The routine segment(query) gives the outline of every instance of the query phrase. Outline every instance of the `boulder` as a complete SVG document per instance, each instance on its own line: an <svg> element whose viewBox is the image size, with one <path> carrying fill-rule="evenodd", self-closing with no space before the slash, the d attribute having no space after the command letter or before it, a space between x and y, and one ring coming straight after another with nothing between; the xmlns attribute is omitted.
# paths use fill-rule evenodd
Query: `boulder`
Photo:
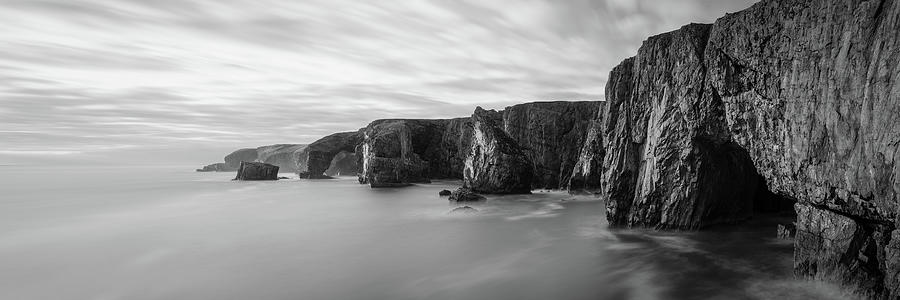
<svg viewBox="0 0 900 300"><path fill-rule="evenodd" d="M279 167L274 165L257 162L241 162L239 166L235 180L253 181L258 180L278 180L278 175Z"/></svg>
<svg viewBox="0 0 900 300"><path fill-rule="evenodd" d="M476 193L472 190L466 187L462 187L453 192L452 193L449 198L450 201L461 202L474 202L486 200L486 198Z"/></svg>
<svg viewBox="0 0 900 300"><path fill-rule="evenodd" d="M453 193L449 190L443 190L439 192L439 196L449 196Z"/></svg>

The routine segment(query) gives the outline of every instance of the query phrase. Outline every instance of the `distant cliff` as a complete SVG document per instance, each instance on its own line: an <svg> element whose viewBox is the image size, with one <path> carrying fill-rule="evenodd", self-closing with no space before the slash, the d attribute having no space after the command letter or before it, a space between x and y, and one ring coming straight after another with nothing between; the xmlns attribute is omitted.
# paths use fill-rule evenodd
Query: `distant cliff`
<svg viewBox="0 0 900 300"><path fill-rule="evenodd" d="M897 215L900 178L900 85L895 83L900 73L900 1L765 0L744 11L725 16L711 25L694 24L647 40L636 55L612 71L607 88L607 105L595 125L602 134L589 135L579 162L578 179L600 189L607 200L608 219L612 225L691 229L746 218L772 197L758 197L772 190L784 201L796 201L797 231L795 246L795 268L796 274L856 286L861 294L874 298L900 298L900 234ZM596 169L597 156L603 156L601 168ZM595 179L598 171L603 173L598 183Z"/></svg>
<svg viewBox="0 0 900 300"><path fill-rule="evenodd" d="M236 172L242 162L262 162L278 166L281 171L294 172L297 165L294 159L295 153L305 149L307 145L301 144L278 144L276 145L263 146L256 148L247 148L237 150L229 154L224 157L224 163L216 163L208 165L201 169L197 169L198 172Z"/></svg>

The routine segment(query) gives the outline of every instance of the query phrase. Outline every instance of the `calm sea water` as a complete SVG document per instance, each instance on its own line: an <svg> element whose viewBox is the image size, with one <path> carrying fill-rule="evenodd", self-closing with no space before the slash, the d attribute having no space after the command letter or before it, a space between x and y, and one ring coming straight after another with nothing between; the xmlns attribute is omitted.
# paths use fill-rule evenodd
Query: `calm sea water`
<svg viewBox="0 0 900 300"><path fill-rule="evenodd" d="M459 185L454 182L376 190L357 184L353 178L313 181L292 179L273 182L233 182L233 173L195 173L188 167L67 168L0 166L0 299L530 299L845 299L849 297L834 286L792 279L790 242L775 240L775 220L763 217L748 224L699 233L670 233L645 230L613 230L606 227L603 202L590 196L572 196L559 192L489 198L487 202L473 205L479 212L471 214L448 213L456 207L436 193Z"/></svg>

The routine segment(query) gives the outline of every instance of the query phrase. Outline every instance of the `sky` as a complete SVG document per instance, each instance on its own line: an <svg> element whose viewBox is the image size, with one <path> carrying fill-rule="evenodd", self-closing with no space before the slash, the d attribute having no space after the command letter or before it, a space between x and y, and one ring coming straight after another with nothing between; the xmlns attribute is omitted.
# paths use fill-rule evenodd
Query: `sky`
<svg viewBox="0 0 900 300"><path fill-rule="evenodd" d="M634 55L643 40L652 35L670 31L691 22L710 23L727 13L750 7L754 0L435 0L431 1L347 0L0 0L0 107L0 165L74 161L93 162L216 162L233 149L279 143L308 143L331 133L355 130L378 118L443 118L469 116L476 106L497 109L513 104L541 100L602 100L608 71L624 59Z"/></svg>

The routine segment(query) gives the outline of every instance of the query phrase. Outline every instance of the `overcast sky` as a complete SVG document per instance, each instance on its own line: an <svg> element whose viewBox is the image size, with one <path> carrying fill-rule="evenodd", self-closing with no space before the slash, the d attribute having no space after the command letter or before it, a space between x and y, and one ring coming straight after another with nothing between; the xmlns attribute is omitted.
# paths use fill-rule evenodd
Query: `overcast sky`
<svg viewBox="0 0 900 300"><path fill-rule="evenodd" d="M377 118L443 118L469 115L477 104L490 109L533 100L601 100L608 71L621 60L634 54L640 43L650 35L669 31L691 22L711 22L722 15L751 6L754 0L519 0L425 1L253 0L0 0L0 117L0 164L39 158L78 156L105 157L112 153L177 155L187 148L203 151L282 143L306 143L333 132L354 130ZM219 158L226 153L208 153L197 157Z"/></svg>

